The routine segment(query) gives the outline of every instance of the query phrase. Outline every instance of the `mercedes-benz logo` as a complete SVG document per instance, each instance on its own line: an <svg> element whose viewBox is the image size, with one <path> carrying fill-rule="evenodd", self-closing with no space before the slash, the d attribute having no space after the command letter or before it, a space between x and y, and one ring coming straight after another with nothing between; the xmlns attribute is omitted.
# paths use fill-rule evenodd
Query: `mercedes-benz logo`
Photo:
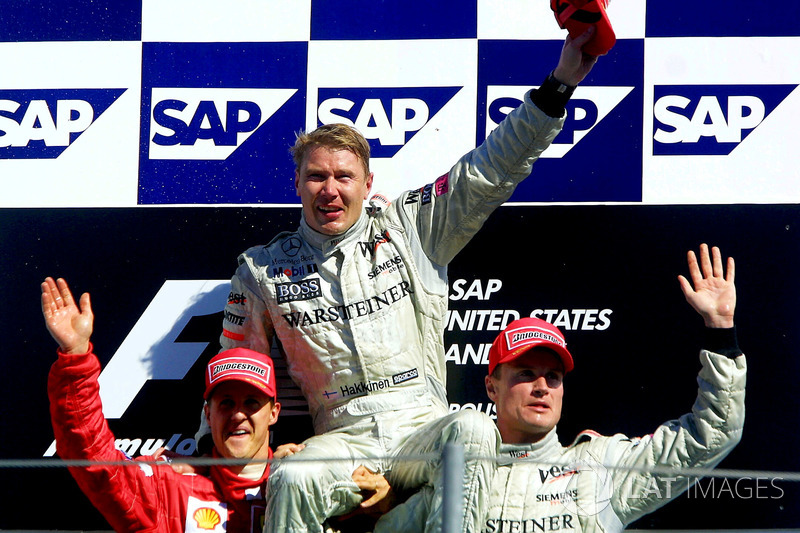
<svg viewBox="0 0 800 533"><path fill-rule="evenodd" d="M290 257L296 256L301 248L302 244L299 238L295 237L291 237L282 244L282 249L285 254Z"/></svg>

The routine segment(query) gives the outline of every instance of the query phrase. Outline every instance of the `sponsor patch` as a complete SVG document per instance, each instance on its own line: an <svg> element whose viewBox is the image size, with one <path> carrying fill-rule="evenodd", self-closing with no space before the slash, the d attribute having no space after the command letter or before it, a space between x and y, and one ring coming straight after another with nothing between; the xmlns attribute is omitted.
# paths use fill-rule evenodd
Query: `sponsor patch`
<svg viewBox="0 0 800 533"><path fill-rule="evenodd" d="M437 179L434 184L434 188L436 196L441 196L445 194L449 191L449 174L445 174Z"/></svg>
<svg viewBox="0 0 800 533"><path fill-rule="evenodd" d="M203 501L189 495L188 501L185 527L185 531L194 533L199 532L221 532L226 531L228 516L227 504L216 501Z"/></svg>
<svg viewBox="0 0 800 533"><path fill-rule="evenodd" d="M544 330L534 327L524 327L515 329L506 333L505 337L509 351L522 347L533 342L537 342L542 340L556 344L560 346L565 346L564 340Z"/></svg>
<svg viewBox="0 0 800 533"><path fill-rule="evenodd" d="M271 277L273 278L281 276L292 277L297 277L304 276L308 274L317 273L319 269L316 263L308 263L308 264L286 267L274 267L271 272Z"/></svg>
<svg viewBox="0 0 800 533"><path fill-rule="evenodd" d="M317 277L296 282L282 283L276 284L276 289L277 303L282 304L294 301L301 301L314 299L322 296L320 281Z"/></svg>
<svg viewBox="0 0 800 533"><path fill-rule="evenodd" d="M287 239L282 243L281 248L286 255L290 257L296 256L299 252L302 246L302 243L298 237L292 236Z"/></svg>
<svg viewBox="0 0 800 533"><path fill-rule="evenodd" d="M230 292L228 296L228 305L245 305L247 301L245 294Z"/></svg>
<svg viewBox="0 0 800 533"><path fill-rule="evenodd" d="M418 372L419 371L415 368L396 374L392 376L392 382L396 385L416 378L419 376Z"/></svg>

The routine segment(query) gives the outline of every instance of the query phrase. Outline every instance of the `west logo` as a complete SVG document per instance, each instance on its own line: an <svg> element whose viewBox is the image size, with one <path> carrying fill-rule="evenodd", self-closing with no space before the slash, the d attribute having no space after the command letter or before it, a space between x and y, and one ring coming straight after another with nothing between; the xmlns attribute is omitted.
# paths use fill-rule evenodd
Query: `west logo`
<svg viewBox="0 0 800 533"><path fill-rule="evenodd" d="M598 124L632 91L634 87L603 87L589 86L578 88L566 107L566 120L562 130L540 157L562 158ZM521 96L531 87L513 86L487 86L486 136L514 109L523 103Z"/></svg>
<svg viewBox="0 0 800 533"><path fill-rule="evenodd" d="M458 87L417 87L413 88L353 88L341 89L319 88L318 124L344 123L357 128L367 139L370 143L372 157L383 158L391 158L438 113L455 95L462 88Z"/></svg>
<svg viewBox="0 0 800 533"><path fill-rule="evenodd" d="M149 151L149 159L182 160L225 160L295 94L296 89L167 88L152 88Z"/></svg>
<svg viewBox="0 0 800 533"><path fill-rule="evenodd" d="M372 242L359 242L358 244L363 256L366 258L374 259L378 248L382 244L391 242L392 240L387 229L381 234L376 234L373 238Z"/></svg>
<svg viewBox="0 0 800 533"><path fill-rule="evenodd" d="M691 86L654 86L653 155L728 155L795 89L796 85L695 85Z"/></svg>
<svg viewBox="0 0 800 533"><path fill-rule="evenodd" d="M124 93L126 89L34 89L29 90L0 90L0 159L53 159L58 157L85 131Z"/></svg>

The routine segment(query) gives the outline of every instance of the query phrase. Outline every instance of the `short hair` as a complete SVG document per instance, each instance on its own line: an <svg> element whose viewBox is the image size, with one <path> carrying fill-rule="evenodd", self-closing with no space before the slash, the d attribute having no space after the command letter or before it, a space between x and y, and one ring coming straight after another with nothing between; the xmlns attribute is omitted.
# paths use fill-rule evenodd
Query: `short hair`
<svg viewBox="0 0 800 533"><path fill-rule="evenodd" d="M311 132L297 132L295 144L290 149L297 171L299 171L306 156L312 149L320 146L334 151L341 150L348 150L360 159L367 175L369 174L370 147L367 141L359 131L348 125L339 123L323 125Z"/></svg>

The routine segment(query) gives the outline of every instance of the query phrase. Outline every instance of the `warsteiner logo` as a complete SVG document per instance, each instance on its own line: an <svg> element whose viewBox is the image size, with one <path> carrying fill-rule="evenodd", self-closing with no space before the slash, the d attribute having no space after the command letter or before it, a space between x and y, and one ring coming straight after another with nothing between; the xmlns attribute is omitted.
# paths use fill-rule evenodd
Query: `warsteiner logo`
<svg viewBox="0 0 800 533"><path fill-rule="evenodd" d="M391 158L437 114L455 95L462 88L458 87L415 87L413 88L320 88L318 95L319 106L318 111L319 125L335 123L345 123L358 129L369 141L372 158Z"/></svg>
<svg viewBox="0 0 800 533"><path fill-rule="evenodd" d="M53 159L58 157L85 131L124 93L125 89L34 89L29 90L0 90L0 159Z"/></svg>

